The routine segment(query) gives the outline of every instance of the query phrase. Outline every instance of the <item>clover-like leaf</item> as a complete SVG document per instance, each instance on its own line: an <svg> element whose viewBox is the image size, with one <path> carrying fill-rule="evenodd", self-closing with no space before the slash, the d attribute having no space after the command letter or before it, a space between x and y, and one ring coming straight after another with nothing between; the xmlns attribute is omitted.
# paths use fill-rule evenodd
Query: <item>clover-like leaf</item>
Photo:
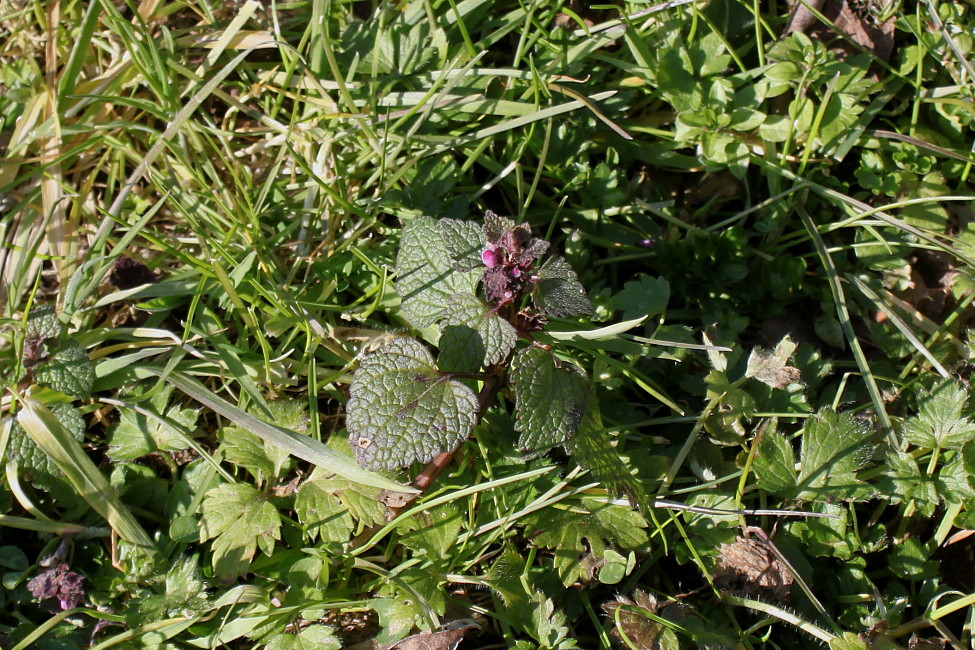
<svg viewBox="0 0 975 650"><path fill-rule="evenodd" d="M550 448L565 442L575 433L585 412L589 388L588 379L584 371L574 364L559 360L549 351L536 347L522 349L515 357L511 374L516 401L516 429L520 432L519 445L521 449L536 451Z"/></svg>
<svg viewBox="0 0 975 650"><path fill-rule="evenodd" d="M34 370L34 378L38 383L71 396L84 399L90 395L95 378L93 365L81 345L72 339L67 339L49 359L37 364Z"/></svg>
<svg viewBox="0 0 975 650"><path fill-rule="evenodd" d="M478 407L476 396L468 386L437 371L430 353L422 343L412 338L399 338L364 359L356 372L351 386L346 418L350 441L360 465L370 469L393 469L407 465L414 461L427 462L439 453L452 450L469 436L475 424Z"/></svg>
<svg viewBox="0 0 975 650"><path fill-rule="evenodd" d="M441 219L439 222L446 250L452 261L453 268L463 273L483 266L481 255L486 243L481 226L473 222L456 219Z"/></svg>
<svg viewBox="0 0 975 650"><path fill-rule="evenodd" d="M486 366L498 363L511 351L517 340L517 332L509 322L498 316L496 312L473 294L460 294L453 296L443 313L444 317L440 325L442 332L439 344L441 350L438 360L439 369L448 372L476 372Z"/></svg>
<svg viewBox="0 0 975 650"><path fill-rule="evenodd" d="M578 280L576 273L565 259L559 256L553 256L538 271L538 280L534 288L533 297L537 308L547 315L558 317L567 317L592 314L594 309L587 296L584 288Z"/></svg>
<svg viewBox="0 0 975 650"><path fill-rule="evenodd" d="M445 244L444 233L436 219L422 215L411 220L403 227L397 262L395 288L402 300L402 309L409 322L419 329L435 324L452 296L459 293L473 293L482 273L474 270L464 272L456 271Z"/></svg>

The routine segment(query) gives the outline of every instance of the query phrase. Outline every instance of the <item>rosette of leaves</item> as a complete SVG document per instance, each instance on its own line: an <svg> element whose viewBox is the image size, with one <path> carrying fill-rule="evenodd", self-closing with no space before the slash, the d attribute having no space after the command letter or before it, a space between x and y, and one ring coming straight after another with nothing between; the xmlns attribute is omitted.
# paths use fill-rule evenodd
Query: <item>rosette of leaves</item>
<svg viewBox="0 0 975 650"><path fill-rule="evenodd" d="M584 369L534 341L531 333L543 330L549 316L568 317L592 314L592 306L572 267L559 255L548 255L550 243L534 235L531 228L488 211L481 226L471 221L418 216L403 227L397 262L395 288L401 299L403 317L417 329L434 328L437 355L419 339L402 337L364 357L353 378L347 409L347 429L359 464L371 469L394 469L415 462L428 462L439 454L452 452L466 439L506 382L512 384L519 450L537 453L567 442L577 431L586 409L589 381Z"/></svg>

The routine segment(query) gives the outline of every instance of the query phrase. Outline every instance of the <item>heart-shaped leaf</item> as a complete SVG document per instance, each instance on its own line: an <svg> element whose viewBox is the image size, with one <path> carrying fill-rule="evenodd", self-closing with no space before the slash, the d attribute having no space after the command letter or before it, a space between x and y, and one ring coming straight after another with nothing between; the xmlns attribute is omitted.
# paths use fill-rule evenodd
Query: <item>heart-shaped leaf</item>
<svg viewBox="0 0 975 650"><path fill-rule="evenodd" d="M346 420L350 441L360 465L370 469L393 469L407 465L414 461L427 462L440 453L452 450L468 437L475 424L478 406L475 394L469 387L438 372L431 354L421 342L410 338L399 338L365 358L356 372L350 390Z"/></svg>
<svg viewBox="0 0 975 650"><path fill-rule="evenodd" d="M435 324L452 296L459 293L473 293L481 274L478 270L457 271L445 245L444 232L436 219L422 216L413 218L403 228L397 261L395 287L402 300L403 312L412 325L421 329Z"/></svg>
<svg viewBox="0 0 975 650"><path fill-rule="evenodd" d="M520 433L519 448L535 451L547 449L566 442L576 431L584 415L589 388L588 379L584 371L574 364L558 360L552 352L536 347L522 349L515 357L511 374L516 400L516 428Z"/></svg>
<svg viewBox="0 0 975 650"><path fill-rule="evenodd" d="M444 313L444 318L441 324L442 333L439 343L441 351L437 361L441 371L460 372L476 372L487 366L501 361L514 346L517 340L517 333L511 324L497 315L489 306L472 294L459 294L452 297Z"/></svg>
<svg viewBox="0 0 975 650"><path fill-rule="evenodd" d="M538 271L538 279L533 296L537 307L547 315L558 317L566 317L593 314L593 307L587 296L584 288L579 281L575 272L564 258L556 256L549 259Z"/></svg>

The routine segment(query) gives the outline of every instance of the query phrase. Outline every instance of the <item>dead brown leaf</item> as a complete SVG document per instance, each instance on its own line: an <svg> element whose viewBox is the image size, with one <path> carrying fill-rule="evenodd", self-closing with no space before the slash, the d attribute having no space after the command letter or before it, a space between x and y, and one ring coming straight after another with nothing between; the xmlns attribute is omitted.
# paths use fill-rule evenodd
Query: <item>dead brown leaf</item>
<svg viewBox="0 0 975 650"><path fill-rule="evenodd" d="M714 572L714 583L719 589L751 598L759 598L781 602L788 601L794 577L765 544L754 539L740 538L735 543L722 545L717 565Z"/></svg>
<svg viewBox="0 0 975 650"><path fill-rule="evenodd" d="M413 635L386 647L386 650L455 650L469 629L479 628L474 622L462 623L437 632L423 632Z"/></svg>

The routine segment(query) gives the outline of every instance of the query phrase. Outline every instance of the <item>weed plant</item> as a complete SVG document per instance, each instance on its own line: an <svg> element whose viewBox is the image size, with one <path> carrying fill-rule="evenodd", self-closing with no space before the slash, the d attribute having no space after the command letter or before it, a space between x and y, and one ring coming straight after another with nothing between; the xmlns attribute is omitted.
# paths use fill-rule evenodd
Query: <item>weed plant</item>
<svg viewBox="0 0 975 650"><path fill-rule="evenodd" d="M971 189L975 11L964 2L802 1L792 15L784 2L688 0L587 5L575 1L443 0L283 2L0 0L0 364L4 376L0 428L0 645L4 648L782 648L969 648L975 623L975 421L969 382L975 241Z"/></svg>

